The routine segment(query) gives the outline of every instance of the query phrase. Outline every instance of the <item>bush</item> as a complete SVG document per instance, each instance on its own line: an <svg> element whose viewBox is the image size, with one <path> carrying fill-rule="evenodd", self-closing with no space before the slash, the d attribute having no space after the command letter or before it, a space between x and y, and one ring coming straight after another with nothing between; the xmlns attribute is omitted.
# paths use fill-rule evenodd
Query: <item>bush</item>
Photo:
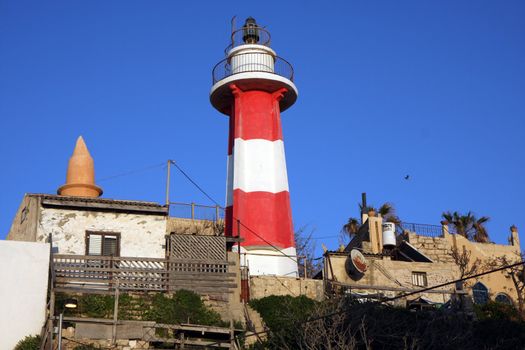
<svg viewBox="0 0 525 350"><path fill-rule="evenodd" d="M18 342L14 349L15 350L37 350L39 349L41 340L40 336L26 336L26 337Z"/></svg>
<svg viewBox="0 0 525 350"><path fill-rule="evenodd" d="M297 297L287 296L270 296L250 301L249 305L253 308L260 314L267 326L271 329L286 329L293 327L293 323L304 320L311 314L317 302L307 297L303 295Z"/></svg>
<svg viewBox="0 0 525 350"><path fill-rule="evenodd" d="M518 310L514 306L493 301L489 301L483 305L474 305L476 315L479 320L493 319L517 321L520 320L520 315Z"/></svg>
<svg viewBox="0 0 525 350"><path fill-rule="evenodd" d="M198 294L188 290L179 290L170 297L161 293L154 296L152 302L152 307L144 314L147 320L170 324L191 323L203 325L218 326L227 326L229 323L222 321L220 315L216 312L208 308L203 302Z"/></svg>
<svg viewBox="0 0 525 350"><path fill-rule="evenodd" d="M466 315L445 310L412 311L374 303L356 303L353 299L329 300L318 303L303 297L279 297L273 296L250 302L250 305L260 313L270 330L267 341L252 347L254 349L281 349L285 348L338 349L341 344L345 344L345 349L378 349L447 350L458 349L467 350L490 349L524 349L525 339L525 323L514 320L515 310L509 309L507 305L497 305L489 304L479 310L486 317L475 322ZM304 323L310 317L313 321Z"/></svg>
<svg viewBox="0 0 525 350"><path fill-rule="evenodd" d="M303 295L297 297L293 297L289 296L270 296L250 301L249 305L259 313L263 319L265 323L278 339L278 342L283 342L287 344L295 344L297 335L296 331L297 323L306 320L312 313L317 303L313 300ZM274 339L270 336L270 341L266 344L264 344L264 348L279 348L279 344L276 344Z"/></svg>

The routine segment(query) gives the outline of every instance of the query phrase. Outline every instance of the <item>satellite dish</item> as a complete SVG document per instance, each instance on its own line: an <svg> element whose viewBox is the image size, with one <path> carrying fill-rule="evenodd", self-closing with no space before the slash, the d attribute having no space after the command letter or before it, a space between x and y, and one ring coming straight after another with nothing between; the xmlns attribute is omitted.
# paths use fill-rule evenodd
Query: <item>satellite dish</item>
<svg viewBox="0 0 525 350"><path fill-rule="evenodd" d="M362 278L368 269L369 265L368 261L360 251L356 249L352 249L346 261L345 266L347 272L350 277L355 280L358 280Z"/></svg>

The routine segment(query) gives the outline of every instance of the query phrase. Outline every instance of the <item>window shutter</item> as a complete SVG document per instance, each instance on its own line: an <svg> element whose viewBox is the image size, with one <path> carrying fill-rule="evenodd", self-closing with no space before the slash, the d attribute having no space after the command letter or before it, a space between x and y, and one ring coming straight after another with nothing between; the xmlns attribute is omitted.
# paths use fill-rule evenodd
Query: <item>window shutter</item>
<svg viewBox="0 0 525 350"><path fill-rule="evenodd" d="M89 234L89 241L88 246L89 250L88 251L88 255L101 255L102 249L102 236L100 235L91 234L90 236Z"/></svg>
<svg viewBox="0 0 525 350"><path fill-rule="evenodd" d="M117 243L118 241L116 236L104 236L102 255L107 256L117 256Z"/></svg>

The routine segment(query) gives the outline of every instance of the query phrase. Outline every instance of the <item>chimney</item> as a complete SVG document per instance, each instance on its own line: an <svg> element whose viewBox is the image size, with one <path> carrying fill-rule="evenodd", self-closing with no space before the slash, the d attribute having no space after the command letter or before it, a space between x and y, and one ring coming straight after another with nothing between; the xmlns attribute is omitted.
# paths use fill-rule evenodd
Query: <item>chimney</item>
<svg viewBox="0 0 525 350"><path fill-rule="evenodd" d="M513 224L510 228L511 233L510 240L512 245L515 246L520 247L520 243L519 239L518 228L514 225Z"/></svg>
<svg viewBox="0 0 525 350"><path fill-rule="evenodd" d="M102 189L95 184L94 163L93 159L90 154L84 141L81 135L79 136L73 153L69 161L66 178L66 183L57 190L58 195L67 196L89 197L94 198L98 197L103 193Z"/></svg>

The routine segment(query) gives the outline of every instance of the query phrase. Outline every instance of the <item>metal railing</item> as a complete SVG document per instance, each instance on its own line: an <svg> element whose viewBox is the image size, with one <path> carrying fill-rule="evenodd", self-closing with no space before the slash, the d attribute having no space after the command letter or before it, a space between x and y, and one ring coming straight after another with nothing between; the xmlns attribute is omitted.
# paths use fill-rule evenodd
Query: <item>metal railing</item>
<svg viewBox="0 0 525 350"><path fill-rule="evenodd" d="M213 84L235 74L250 72L262 72L275 74L290 80L293 81L294 77L294 71L292 66L289 62L282 58L277 56L273 56L267 53L253 52L235 55L224 59L215 65L212 72L212 78Z"/></svg>
<svg viewBox="0 0 525 350"><path fill-rule="evenodd" d="M202 220L216 221L224 219L224 208L217 205L216 206L202 205L191 203L170 202L169 209L169 213L171 217L175 217L182 218Z"/></svg>
<svg viewBox="0 0 525 350"><path fill-rule="evenodd" d="M258 27L253 27L247 30L243 28L233 31L231 35L231 42L225 49L225 54L227 55L229 51L233 48L241 45L250 44L264 45L269 47L271 42L271 37L269 32L263 28L256 26Z"/></svg>
<svg viewBox="0 0 525 350"><path fill-rule="evenodd" d="M399 226L402 230L406 230L417 234L418 235L432 237L442 237L443 233L442 226L440 225L421 224L413 223L402 222Z"/></svg>

